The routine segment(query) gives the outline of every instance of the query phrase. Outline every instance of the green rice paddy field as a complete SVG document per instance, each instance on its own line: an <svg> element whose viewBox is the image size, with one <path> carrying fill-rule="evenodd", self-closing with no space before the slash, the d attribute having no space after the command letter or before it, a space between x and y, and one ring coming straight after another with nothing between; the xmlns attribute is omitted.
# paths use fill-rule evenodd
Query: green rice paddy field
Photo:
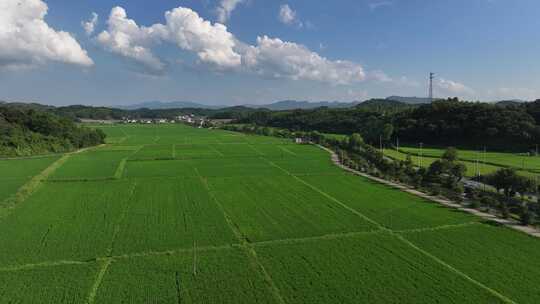
<svg viewBox="0 0 540 304"><path fill-rule="evenodd" d="M478 152L466 150L459 150L459 160L467 167L466 176L473 177L479 173L482 175L491 174L503 168L510 167L516 169L518 174L532 178L536 178L540 172L536 167L538 164L540 170L540 157L533 157L516 155L508 153L486 153L484 162L484 155ZM420 157L420 148L400 148L400 150L388 149L384 150L384 154L392 159L401 160L406 160L408 155L411 157L413 164L417 166L428 167L443 155L445 149L422 149L422 157ZM525 169L517 166L518 162L521 166L522 162L526 164ZM526 167L530 165L532 167ZM476 161L478 157L478 162Z"/></svg>
<svg viewBox="0 0 540 304"><path fill-rule="evenodd" d="M467 167L467 176L475 176L478 170L481 174L487 174L492 173L501 168L513 168L517 170L519 174L533 178L540 174L540 156L530 156L523 154L495 152L488 152L459 149L459 158ZM422 155L423 166L428 166L433 162L444 154L445 149L439 148L425 148L421 149L418 147L400 147L399 151L391 149L385 150L386 155L395 159L405 160L407 155L411 155L412 160L416 165L420 165L420 155Z"/></svg>
<svg viewBox="0 0 540 304"><path fill-rule="evenodd" d="M0 303L166 303L515 303L540 303L540 240L439 205L342 171L331 163L328 153L314 146L297 145L286 140L176 125L119 125L101 127L108 135L108 144L79 153L56 157L0 161L0 207L19 196L17 203L6 216L0 218ZM17 196L22 186L29 195Z"/></svg>

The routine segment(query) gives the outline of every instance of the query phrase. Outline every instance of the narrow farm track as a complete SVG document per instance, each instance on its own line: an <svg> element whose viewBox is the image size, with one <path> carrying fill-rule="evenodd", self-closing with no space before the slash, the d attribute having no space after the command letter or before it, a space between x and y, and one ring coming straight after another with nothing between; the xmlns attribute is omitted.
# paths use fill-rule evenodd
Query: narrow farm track
<svg viewBox="0 0 540 304"><path fill-rule="evenodd" d="M393 230L393 232L398 233L414 233L432 231L436 231L450 229L462 228L469 227L475 225L482 225L482 223L475 221L476 222L471 222L459 224L449 225L444 225L436 227L424 228L411 229L403 230Z"/></svg>
<svg viewBox="0 0 540 304"><path fill-rule="evenodd" d="M297 156L297 154L289 150L282 146L278 146L278 148L287 153L294 156Z"/></svg>
<svg viewBox="0 0 540 304"><path fill-rule="evenodd" d="M248 143L248 147L258 154L258 155L263 157L266 155L260 151L253 146L252 144Z"/></svg>
<svg viewBox="0 0 540 304"><path fill-rule="evenodd" d="M224 157L226 156L212 145L209 145L210 149L211 149L217 153L222 157Z"/></svg>
<svg viewBox="0 0 540 304"><path fill-rule="evenodd" d="M516 304L516 302L495 290L474 279L468 275L461 271L446 263L437 257L422 249L406 239L398 233L395 232L363 214L355 209L350 207L344 203L307 182L283 168L270 161L265 159L270 164L282 170L311 188L315 191L325 196L338 204L348 210L373 224L381 229L390 233L409 246L432 260L443 266L450 271L458 275L490 293L505 303L509 303Z"/></svg>
<svg viewBox="0 0 540 304"><path fill-rule="evenodd" d="M0 220L8 216L16 207L22 203L42 186L45 180L50 176L70 158L74 154L80 153L96 147L92 147L90 148L86 148L73 152L64 154L64 155L45 169L39 174L35 176L22 186L13 197L6 200L2 202L2 205L7 207L0 208ZM104 145L100 145L99 147Z"/></svg>
<svg viewBox="0 0 540 304"><path fill-rule="evenodd" d="M349 238L353 238L358 236L378 234L386 231L382 229L372 231L356 232L352 232L332 234L328 234L320 236L297 238L282 239L256 242L250 244L255 247L268 246L279 244L296 244L301 243L312 242L322 240L327 240Z"/></svg>
<svg viewBox="0 0 540 304"><path fill-rule="evenodd" d="M117 237L120 232L121 227L129 211L131 205L129 201L132 197L136 187L137 187L137 182L133 182L129 191L128 197L126 200L124 208L115 226L115 229L111 238L111 242L108 251L107 255L112 257L112 255Z"/></svg>
<svg viewBox="0 0 540 304"><path fill-rule="evenodd" d="M107 259L103 262L99 272L98 273L89 293L87 304L93 304L95 301L96 296L102 281L110 266L113 260L111 259Z"/></svg>

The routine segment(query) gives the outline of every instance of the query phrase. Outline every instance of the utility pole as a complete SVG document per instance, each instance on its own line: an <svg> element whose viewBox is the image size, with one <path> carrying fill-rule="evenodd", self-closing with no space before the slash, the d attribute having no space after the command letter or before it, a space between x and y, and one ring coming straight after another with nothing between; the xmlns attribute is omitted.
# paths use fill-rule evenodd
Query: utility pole
<svg viewBox="0 0 540 304"><path fill-rule="evenodd" d="M399 152L399 137L396 137L396 151Z"/></svg>
<svg viewBox="0 0 540 304"><path fill-rule="evenodd" d="M382 135L380 135L380 148L381 154L383 152L382 141Z"/></svg>
<svg viewBox="0 0 540 304"><path fill-rule="evenodd" d="M421 141L420 146L420 168L424 167L423 166L423 144Z"/></svg>
<svg viewBox="0 0 540 304"><path fill-rule="evenodd" d="M432 72L430 72L429 75L429 90L428 94L430 102L432 103L433 101L433 81L435 77L435 74Z"/></svg>
<svg viewBox="0 0 540 304"><path fill-rule="evenodd" d="M484 147L484 159L482 167L484 168L486 164L486 157L487 149L485 145ZM484 179L483 183L484 193L486 190L486 182Z"/></svg>
<svg viewBox="0 0 540 304"><path fill-rule="evenodd" d="M479 160L479 156L477 153L476 158L476 175L479 179L480 175L480 167Z"/></svg>

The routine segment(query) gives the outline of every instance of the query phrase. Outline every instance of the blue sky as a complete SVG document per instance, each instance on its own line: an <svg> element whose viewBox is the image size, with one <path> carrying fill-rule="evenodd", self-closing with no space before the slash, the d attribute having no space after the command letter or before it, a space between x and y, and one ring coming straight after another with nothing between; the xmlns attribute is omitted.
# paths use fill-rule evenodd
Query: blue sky
<svg viewBox="0 0 540 304"><path fill-rule="evenodd" d="M469 100L530 99L540 98L540 17L540 2L536 0L423 0L347 0L325 1L303 0L296 1L244 0L124 1L6 0L0 7L0 100L33 101L57 105L78 104L109 105L129 104L152 100L171 101L186 100L209 104L262 104L284 99L349 101L394 95L423 96L427 94L427 75L431 70L437 74L435 89L437 97L458 96ZM87 33L81 24L90 20L93 12L99 16L92 32ZM115 7L115 20L109 19ZM8 33L3 35L1 28L8 28Z"/></svg>

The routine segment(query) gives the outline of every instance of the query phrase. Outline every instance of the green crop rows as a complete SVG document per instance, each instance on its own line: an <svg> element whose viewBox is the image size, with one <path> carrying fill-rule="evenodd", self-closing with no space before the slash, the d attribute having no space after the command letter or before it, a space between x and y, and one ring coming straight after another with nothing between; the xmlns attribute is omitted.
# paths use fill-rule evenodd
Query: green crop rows
<svg viewBox="0 0 540 304"><path fill-rule="evenodd" d="M15 194L20 187L21 187L33 177L38 174L54 162L60 158L56 156L51 157L34 158L11 160L0 160L0 207L2 206L2 202Z"/></svg>
<svg viewBox="0 0 540 304"><path fill-rule="evenodd" d="M12 196L30 180L39 185L32 194L18 202L7 216L0 219L0 303L175 303L538 303L540 299L540 242L519 232L489 225L474 217L344 172L331 162L328 153L314 146L293 144L290 140L165 124L97 126L109 135L107 145L76 154L50 158L0 161L0 199Z"/></svg>
<svg viewBox="0 0 540 304"><path fill-rule="evenodd" d="M478 172L481 174L490 174L502 168L509 167L516 169L518 173L525 176L532 177L540 173L540 157L520 155L516 154L491 152L484 153L481 151L463 150L459 150L459 158L462 163L466 165L467 169L466 176L475 176ZM426 148L400 147L399 151L388 149L384 151L385 155L398 160L405 160L408 154L416 166L420 166L422 159L422 166L426 167L442 156L444 149ZM420 155L424 156L421 159Z"/></svg>

